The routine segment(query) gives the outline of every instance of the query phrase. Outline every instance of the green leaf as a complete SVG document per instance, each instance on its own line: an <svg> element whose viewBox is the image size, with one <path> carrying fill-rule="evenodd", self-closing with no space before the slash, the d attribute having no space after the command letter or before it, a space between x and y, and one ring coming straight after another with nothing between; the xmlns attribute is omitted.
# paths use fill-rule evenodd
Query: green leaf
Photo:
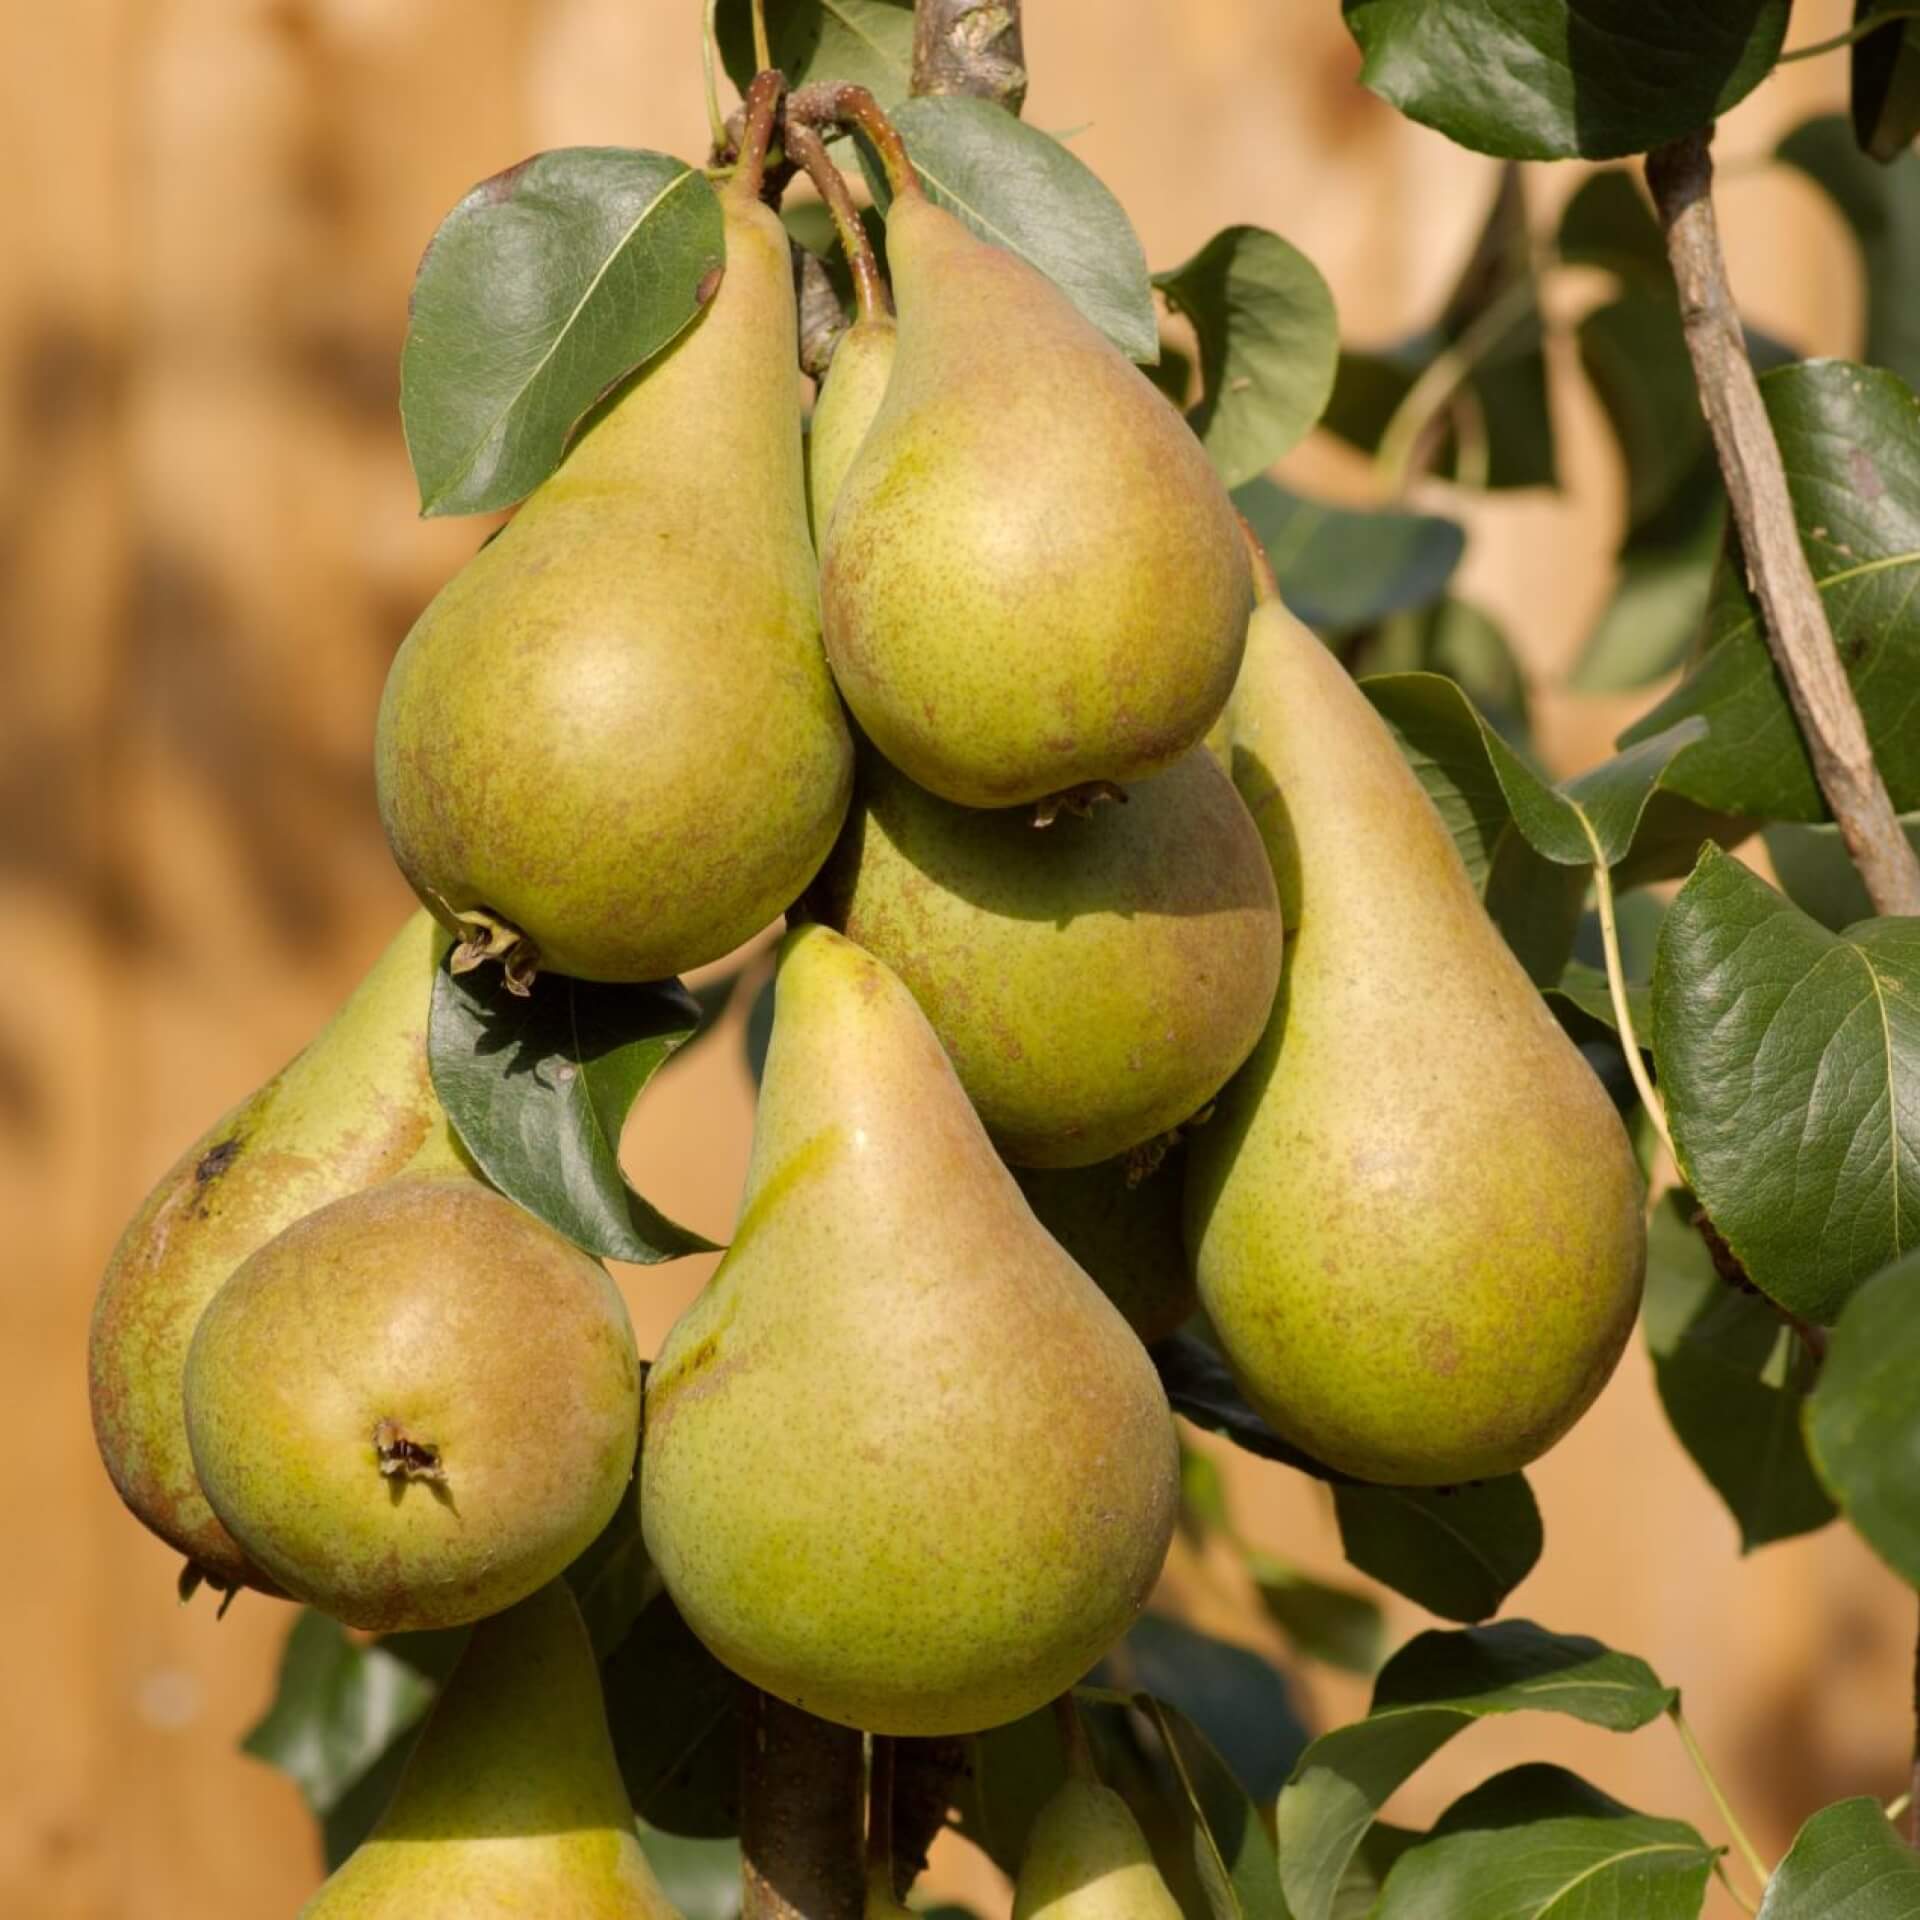
<svg viewBox="0 0 1920 1920"><path fill-rule="evenodd" d="M1246 1560L1266 1612L1299 1653L1346 1671L1371 1676L1380 1664L1385 1621L1375 1601L1355 1590L1322 1583L1270 1555L1252 1551Z"/></svg>
<svg viewBox="0 0 1920 1920"><path fill-rule="evenodd" d="M1068 148L989 101L959 95L904 100L892 116L929 196L983 238L1016 254L1054 281L1089 320L1132 360L1151 363L1158 351L1158 325L1144 253L1123 209L1099 179ZM884 178L863 146L862 157L877 204L889 199Z"/></svg>
<svg viewBox="0 0 1920 1920"><path fill-rule="evenodd" d="M243 1736L242 1750L288 1774L315 1815L329 1813L390 1748L420 1722L465 1643L468 1630L392 1635L369 1644L356 1640L334 1620L305 1607L294 1618L283 1653L275 1697L267 1713Z"/></svg>
<svg viewBox="0 0 1920 1920"><path fill-rule="evenodd" d="M1857 1797L1823 1809L1804 1823L1792 1848L1770 1879L1758 1920L1920 1920L1920 1856L1900 1839L1875 1800Z"/></svg>
<svg viewBox="0 0 1920 1920"><path fill-rule="evenodd" d="M1376 1821L1368 1830L1343 1877L1330 1909L1330 1920L1371 1920L1391 1869L1403 1853L1426 1837L1423 1833Z"/></svg>
<svg viewBox="0 0 1920 1920"><path fill-rule="evenodd" d="M1264 1804L1278 1794L1307 1744L1308 1735L1291 1698L1285 1678L1259 1654L1197 1630L1163 1613L1143 1612L1118 1649L1097 1669L1092 1684L1136 1688L1184 1714L1215 1748L1244 1795Z"/></svg>
<svg viewBox="0 0 1920 1920"><path fill-rule="evenodd" d="M816 81L848 82L866 87L887 110L907 97L912 74L913 0L766 0L765 17L772 65L784 74L791 89ZM756 71L749 0L720 0L715 22L722 62L730 79L743 94Z"/></svg>
<svg viewBox="0 0 1920 1920"><path fill-rule="evenodd" d="M1427 1632L1411 1641L1382 1669L1366 1719L1323 1735L1309 1746L1278 1802L1277 1819L1283 1889L1295 1920L1328 1920L1348 1865L1384 1802L1453 1736L1479 1718L1525 1710L1554 1711L1611 1731L1635 1730L1667 1711L1677 1698L1644 1662L1584 1637L1554 1635L1523 1619L1455 1633ZM1440 1911L1481 1914L1477 1905Z"/></svg>
<svg viewBox="0 0 1920 1920"><path fill-rule="evenodd" d="M1606 973L1601 969L1578 959L1569 961L1559 980L1542 992L1558 1015L1564 1007L1589 1024L1585 1033L1575 1028L1575 1039L1585 1038L1595 1027L1617 1037L1618 1027ZM1629 982L1626 995L1637 1039L1643 1051L1648 1047L1651 1019L1651 998L1648 986Z"/></svg>
<svg viewBox="0 0 1920 1920"><path fill-rule="evenodd" d="M1710 122L1750 92L1769 73L1783 46L1791 0L1715 0L1680 8L1649 8L1637 0L1509 0L1495 7L1482 0L1342 0L1346 20L1365 55L1362 82L1407 114L1469 148L1514 159L1612 158L1641 153Z"/></svg>
<svg viewBox="0 0 1920 1920"><path fill-rule="evenodd" d="M597 1659L604 1660L623 1643L639 1616L660 1591L660 1582L641 1537L637 1498L626 1497L597 1538L565 1571L588 1631Z"/></svg>
<svg viewBox="0 0 1920 1920"><path fill-rule="evenodd" d="M668 155L611 148L573 148L540 154L474 187L441 223L417 271L401 365L401 414L424 514L470 513L505 506L525 496L557 467L574 428L602 396L679 334L695 317L725 252L719 204L705 176Z"/></svg>
<svg viewBox="0 0 1920 1920"><path fill-rule="evenodd" d="M1883 167L1861 154L1842 115L1811 119L1787 136L1777 149L1779 160L1800 170L1831 198L1851 229L1860 250L1866 283L1867 335L1863 359L1898 374L1911 387L1920 386L1920 154L1905 152Z"/></svg>
<svg viewBox="0 0 1920 1920"><path fill-rule="evenodd" d="M642 1823L639 1835L641 1845L674 1914L681 1920L736 1920L741 1908L741 1862L739 1842L732 1838L698 1838L663 1832Z"/></svg>
<svg viewBox="0 0 1920 1920"><path fill-rule="evenodd" d="M1343 1548L1350 1565L1443 1618L1470 1623L1490 1617L1538 1561L1543 1544L1542 1519L1525 1475L1516 1473L1454 1489L1402 1489L1336 1483L1333 1494Z"/></svg>
<svg viewBox="0 0 1920 1920"><path fill-rule="evenodd" d="M1914 1501L1915 1471L1920 1465L1920 1400L1914 1393L1915 1368L1920 1362L1920 1315L1914 1311L1920 1292L1920 1257L1910 1254L1861 1286L1838 1319L1808 1414L1808 1438L1816 1467L1850 1523L1905 1580L1920 1586L1920 1508Z"/></svg>
<svg viewBox="0 0 1920 1920"><path fill-rule="evenodd" d="M1202 1541L1209 1532L1218 1532L1232 1536L1233 1530L1224 1479L1212 1458L1189 1445L1182 1439L1179 1444L1181 1524L1195 1542Z"/></svg>
<svg viewBox="0 0 1920 1920"><path fill-rule="evenodd" d="M1347 658L1356 677L1415 672L1438 673L1458 684L1471 702L1509 743L1523 750L1530 733L1526 676L1502 628L1480 608L1449 595L1425 608L1389 616L1359 642Z"/></svg>
<svg viewBox="0 0 1920 1920"><path fill-rule="evenodd" d="M1234 490L1234 501L1274 563L1284 601L1299 618L1322 632L1343 632L1370 626L1393 613L1427 605L1441 597L1465 550L1465 533L1458 523L1438 516L1395 511L1363 512L1309 500L1265 479L1256 479Z"/></svg>
<svg viewBox="0 0 1920 1920"><path fill-rule="evenodd" d="M1579 322L1577 334L1582 365L1607 415L1627 469L1627 529L1636 530L1655 520L1712 454L1706 421L1700 407L1677 301L1671 289L1629 286L1615 300L1590 310Z"/></svg>
<svg viewBox="0 0 1920 1920"><path fill-rule="evenodd" d="M622 1128L630 1107L653 1076L700 1026L700 1005L675 980L631 987L606 985L541 973L526 996L512 994L497 970L455 976L444 962L435 979L429 1030L429 1062L435 1089L474 1161L498 1189L588 1252L649 1265L713 1247L712 1243L667 1219L627 1185L617 1158Z"/></svg>
<svg viewBox="0 0 1920 1920"><path fill-rule="evenodd" d="M1783 455L1801 538L1896 808L1920 808L1920 432L1920 400L1893 374L1843 361L1812 361L1765 375L1760 386ZM1721 568L1709 614L1709 651L1678 689L1622 737L1623 744L1642 740L1692 715L1709 719L1711 734L1673 767L1666 784L1706 806L1765 819L1819 820L1826 812L1802 737L1767 647L1743 566Z"/></svg>
<svg viewBox="0 0 1920 1920"><path fill-rule="evenodd" d="M1830 1322L1866 1277L1920 1241L1920 919L1865 922L1842 937L1823 929L1737 861L1710 847L1673 904L1663 926L1654 973L1653 1048L1680 1170L1753 1282L1781 1304L1809 1321Z"/></svg>
<svg viewBox="0 0 1920 1920"><path fill-rule="evenodd" d="M1823 926L1836 931L1874 916L1873 904L1835 826L1828 824L1778 823L1764 828L1762 836L1777 879L1788 898ZM1910 844L1920 853L1920 816L1910 815L1902 823Z"/></svg>
<svg viewBox="0 0 1920 1920"><path fill-rule="evenodd" d="M1802 1433L1802 1414L1815 1372L1809 1354L1772 1308L1720 1277L1704 1239L1691 1223L1698 1203L1682 1190L1666 1194L1651 1220L1644 1325L1660 1397L1676 1436L1728 1508L1740 1530L1743 1551L1824 1527L1836 1511L1813 1472Z"/></svg>
<svg viewBox="0 0 1920 1920"><path fill-rule="evenodd" d="M1632 169L1614 167L1590 174L1563 207L1555 246L1563 264L1594 266L1610 272L1627 284L1637 284L1673 295L1671 269L1657 218Z"/></svg>
<svg viewBox="0 0 1920 1920"><path fill-rule="evenodd" d="M1684 1822L1640 1814L1558 1767L1534 1764L1503 1772L1455 1802L1427 1837L1404 1852L1388 1877L1376 1920L1430 1920L1471 1913L1475 1920L1563 1920L1572 1915L1631 1915L1633 1920L1697 1920L1718 1850Z"/></svg>
<svg viewBox="0 0 1920 1920"><path fill-rule="evenodd" d="M1920 22L1908 17L1856 41L1851 54L1851 104L1854 135L1860 148L1882 164L1896 163L1920 133ZM1856 25L1906 4L1909 0L1855 0Z"/></svg>
<svg viewBox="0 0 1920 1920"><path fill-rule="evenodd" d="M1153 278L1172 308L1192 322L1199 348L1204 394L1188 418L1227 487L1235 487L1265 471L1299 441L1325 411L1339 354L1338 323L1331 291L1310 260L1278 235L1253 226L1234 226L1220 232L1183 266Z"/></svg>

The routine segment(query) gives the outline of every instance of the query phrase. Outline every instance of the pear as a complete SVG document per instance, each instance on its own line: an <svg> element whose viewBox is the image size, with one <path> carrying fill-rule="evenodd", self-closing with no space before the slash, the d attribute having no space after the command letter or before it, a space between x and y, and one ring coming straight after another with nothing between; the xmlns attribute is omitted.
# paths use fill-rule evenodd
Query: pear
<svg viewBox="0 0 1920 1920"><path fill-rule="evenodd" d="M702 317L605 407L556 472L427 608L395 658L380 709L375 758L381 814L398 864L423 901L466 937L466 954L501 958L517 982L537 966L600 982L666 978L726 953L778 916L804 887L832 844L849 800L852 746L823 656L802 464L794 298L785 229L757 197L758 169L742 168L721 192L728 265Z"/></svg>
<svg viewBox="0 0 1920 1920"><path fill-rule="evenodd" d="M456 1626L515 1603L560 1571L601 1532L627 1488L638 1438L639 1366L623 1301L603 1268L532 1216L470 1178L440 1175L401 1179L334 1203L295 1223L240 1266L203 1313L187 1358L184 1401L194 1465L211 1506L249 1555L283 1590L353 1626L373 1630Z"/></svg>
<svg viewBox="0 0 1920 1920"><path fill-rule="evenodd" d="M306 1213L406 1171L453 1171L466 1162L429 1080L425 1043L433 972L449 941L428 914L416 912L328 1026L296 1059L194 1143L153 1189L126 1229L109 1262L93 1310L89 1356L90 1397L96 1439L113 1483L132 1512L217 1587L252 1586L272 1593L274 1584L246 1556L208 1506L192 1467L182 1403L183 1374L192 1333L207 1303L240 1262Z"/></svg>
<svg viewBox="0 0 1920 1920"><path fill-rule="evenodd" d="M821 584L827 651L842 693L873 744L914 781L951 801L974 807L1006 807L1095 782L1127 783L1168 767L1203 736L1228 698L1242 650L1251 595L1232 508L1199 443L1167 400L1034 267L976 237L919 190L908 169L887 215L888 262L898 309L898 350L883 402L846 475L824 533Z"/></svg>
<svg viewBox="0 0 1920 1920"><path fill-rule="evenodd" d="M566 1916L566 1920L678 1920L639 1845L630 1800L617 1765L589 1637L565 1581L555 1581L476 1627L411 1756L392 1800L374 1830L304 1907L301 1920L508 1920L508 1916Z"/></svg>
<svg viewBox="0 0 1920 1920"><path fill-rule="evenodd" d="M1270 597L1257 610L1230 715L1234 777L1262 830L1277 877L1289 941L1279 998L1261 1045L1189 1143L1188 1234L1201 1299L1247 1397L1281 1434L1331 1467L1385 1484L1449 1484L1505 1473L1539 1456L1572 1426L1609 1377L1635 1319L1645 1260L1641 1178L1616 1109L1483 911L1449 834L1382 721L1326 648Z"/></svg>
<svg viewBox="0 0 1920 1920"><path fill-rule="evenodd" d="M740 1223L724 1263L669 1336L648 1379L640 1515L647 1549L689 1625L719 1659L762 1689L816 1716L884 1734L935 1735L971 1732L1025 1715L1083 1673L1128 1629L1155 1578L1169 1541L1177 1499L1176 1441L1154 1367L1118 1313L1039 1225L989 1143L911 994L877 960L822 926L794 930L781 945L773 1024Z"/></svg>
<svg viewBox="0 0 1920 1920"><path fill-rule="evenodd" d="M1196 1296L1183 1238L1184 1143L1176 1141L1080 1169L1015 1169L1016 1182L1042 1225L1099 1286L1145 1345L1174 1333L1195 1310Z"/></svg>
<svg viewBox="0 0 1920 1920"><path fill-rule="evenodd" d="M1127 795L1037 830L1025 809L969 809L931 796L875 755L863 760L860 804L810 900L821 917L883 960L914 992L1001 1153L1018 1165L1083 1166L1111 1157L1175 1126L1207 1103L1246 1057L1263 1030L1279 977L1283 923L1257 831L1228 778L1202 748Z"/></svg>
<svg viewBox="0 0 1920 1920"><path fill-rule="evenodd" d="M1122 1796L1093 1779L1071 1775L1034 1818L1014 1891L1012 1920L1180 1920L1181 1910L1154 1861L1148 1842Z"/></svg>
<svg viewBox="0 0 1920 1920"><path fill-rule="evenodd" d="M897 347L897 324L889 313L862 314L838 339L815 405L809 437L808 471L811 521L817 542L822 538L844 477L878 411L888 383Z"/></svg>

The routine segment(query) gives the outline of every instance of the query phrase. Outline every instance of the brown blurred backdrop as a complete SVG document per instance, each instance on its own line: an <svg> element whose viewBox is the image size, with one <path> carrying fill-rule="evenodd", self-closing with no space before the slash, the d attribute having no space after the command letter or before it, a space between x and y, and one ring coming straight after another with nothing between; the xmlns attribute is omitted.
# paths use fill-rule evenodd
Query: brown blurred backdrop
<svg viewBox="0 0 1920 1920"><path fill-rule="evenodd" d="M396 413L396 367L412 266L438 219L470 182L541 146L607 142L702 154L696 0L74 0L8 7L0 134L10 187L0 208L0 901L9 990L0 999L0 1194L9 1264L1 1359L0 1912L41 1920L292 1914L317 1876L314 1836L291 1786L233 1746L266 1701L287 1613L264 1601L176 1606L173 1559L120 1511L94 1456L84 1406L83 1341L94 1280L125 1215L183 1144L301 1045L376 953L409 904L377 829L368 760L372 715L387 661L417 610L482 537L478 523L418 521ZM1030 0L1031 119L1064 130L1129 208L1156 268L1177 263L1229 221L1265 223L1304 247L1333 282L1349 340L1377 344L1427 318L1457 267L1493 184L1491 165L1413 127L1355 86L1356 56L1331 0ZM1734 1527L1665 1430L1637 1348L1594 1414L1537 1472L1549 1551L1509 1609L1637 1650L1675 1684L1765 1851L1777 1855L1806 1811L1843 1793L1898 1790L1906 1753L1913 1602L1842 1529L1739 1561ZM1433 490L1474 528L1464 586L1503 620L1540 679L1544 749L1562 770L1595 760L1630 707L1553 692L1600 601L1619 508L1611 445L1558 344L1556 404L1567 488L1475 508ZM1732 266L1751 319L1809 352L1856 352L1861 307L1849 241L1809 188L1763 162L1783 129L1841 100L1844 61L1791 67L1728 120L1721 141ZM744 1161L749 1102L737 1045L723 1039L662 1082L634 1120L627 1151L650 1196L724 1238ZM1466 1735L1392 1809L1419 1820L1496 1767L1534 1756L1578 1765L1621 1798L1723 1832L1664 1724L1627 1740L1525 1716ZM1316 1571L1341 1571L1329 1510L1309 1483L1236 1460L1229 1469L1247 1531ZM1230 1593L1231 1570L1184 1568L1169 1583L1206 1623L1282 1655ZM648 1352L706 1263L625 1276ZM1289 471L1321 489L1366 498L1359 463L1310 444ZM1310 1671L1301 1697L1324 1720L1360 1711L1364 1688ZM1800 6L1797 43L1846 25L1846 0ZM949 1848L939 1882L991 1900L979 1863ZM1535 208L1550 212L1579 174L1533 169ZM1391 1602L1395 1641L1425 1622Z"/></svg>

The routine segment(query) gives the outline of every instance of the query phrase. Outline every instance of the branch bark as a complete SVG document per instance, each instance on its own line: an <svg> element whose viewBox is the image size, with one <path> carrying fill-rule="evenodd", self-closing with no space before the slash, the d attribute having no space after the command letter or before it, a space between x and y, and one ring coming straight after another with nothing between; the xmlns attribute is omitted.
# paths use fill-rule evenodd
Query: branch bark
<svg viewBox="0 0 1920 1920"><path fill-rule="evenodd" d="M1788 692L1822 792L1878 913L1920 915L1920 861L1905 838L1871 751L1862 716L1838 653L1824 607L1803 550L1780 455L1747 352L1726 269L1712 197L1711 126L1649 153L1645 171L1666 238L1695 377L1727 489L1750 582L1761 609L1767 643Z"/></svg>
<svg viewBox="0 0 1920 1920"><path fill-rule="evenodd" d="M1027 91L1019 0L916 0L912 90L913 95L957 94L990 99L1017 114Z"/></svg>
<svg viewBox="0 0 1920 1920"><path fill-rule="evenodd" d="M864 1910L863 1833L864 1786L862 1737L858 1732L823 1721L749 1687L742 1716L741 1831L743 1866L743 1920L860 1920Z"/></svg>

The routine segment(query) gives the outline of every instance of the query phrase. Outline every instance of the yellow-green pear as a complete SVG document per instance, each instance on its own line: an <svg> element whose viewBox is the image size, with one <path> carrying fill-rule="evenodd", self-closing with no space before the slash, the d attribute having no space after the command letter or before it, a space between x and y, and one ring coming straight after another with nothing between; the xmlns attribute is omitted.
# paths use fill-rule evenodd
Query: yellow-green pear
<svg viewBox="0 0 1920 1920"><path fill-rule="evenodd" d="M1016 1180L1039 1221L1112 1301L1144 1344L1150 1345L1177 1330L1196 1308L1196 1295L1183 1237L1184 1144L1176 1140L1080 1169L1015 1169Z"/></svg>
<svg viewBox="0 0 1920 1920"><path fill-rule="evenodd" d="M1645 1258L1641 1176L1615 1108L1484 912L1447 830L1374 709L1324 646L1270 597L1258 607L1230 714L1233 774L1267 842L1288 929L1281 995L1260 1046L1189 1143L1188 1234L1202 1302L1247 1397L1282 1435L1333 1468L1385 1484L1450 1484L1506 1473L1539 1456L1571 1427L1609 1378L1636 1316Z"/></svg>
<svg viewBox="0 0 1920 1920"><path fill-rule="evenodd" d="M1119 1314L1038 1224L988 1140L910 993L878 960L824 927L810 924L786 936L742 1215L722 1267L670 1334L648 1379L640 1515L648 1551L690 1626L721 1660L762 1689L825 1719L886 1734L937 1735L977 1730L1025 1715L1079 1677L1128 1629L1159 1571L1177 1507L1176 1445L1167 1403L1151 1363Z"/></svg>
<svg viewBox="0 0 1920 1920"><path fill-rule="evenodd" d="M1181 1910L1159 1870L1140 1826L1120 1794L1092 1779L1071 1774L1034 1819L1014 1891L1012 1920L1180 1920Z"/></svg>
<svg viewBox="0 0 1920 1920"><path fill-rule="evenodd" d="M372 1832L302 1910L302 1920L658 1920L679 1920L640 1848L631 1803L616 1761L591 1644L568 1587L557 1580L476 1627L409 1760L393 1799Z"/></svg>
<svg viewBox="0 0 1920 1920"><path fill-rule="evenodd" d="M801 891L830 847L846 809L851 773L850 737L824 661L802 465L794 299L785 229L757 196L758 168L742 168L721 192L728 260L705 314L609 404L555 472L427 608L395 659L380 710L375 756L381 815L401 871L445 923L521 978L536 965L595 981L636 981L670 976L722 955L775 919Z"/></svg>
<svg viewBox="0 0 1920 1920"><path fill-rule="evenodd" d="M811 521L817 542L822 538L846 472L882 403L897 348L897 324L890 313L862 314L838 339L816 402L809 432L808 472Z"/></svg>
<svg viewBox="0 0 1920 1920"><path fill-rule="evenodd" d="M1007 807L1096 781L1128 783L1168 767L1201 738L1227 699L1241 653L1251 595L1231 505L1203 450L1179 414L1048 279L1013 253L983 242L921 192L910 171L896 185L887 221L888 263L898 310L898 348L882 405L846 474L824 533L821 585L827 649L842 694L875 746L922 787L965 806Z"/></svg>
<svg viewBox="0 0 1920 1920"><path fill-rule="evenodd" d="M513 1604L557 1574L600 1533L628 1487L638 1435L639 1366L624 1302L603 1268L540 1221L469 1177L411 1176L338 1201L295 1223L240 1266L203 1313L186 1361L185 1405L193 1462L211 1507L253 1560L286 1592L353 1626L371 1630L456 1626Z"/></svg>
<svg viewBox="0 0 1920 1920"><path fill-rule="evenodd" d="M113 1482L131 1511L218 1588L250 1585L272 1593L272 1581L249 1560L208 1506L192 1467L181 1398L185 1364L192 1333L208 1301L241 1262L304 1214L403 1172L459 1169L465 1159L429 1081L425 1038L434 970L449 941L428 914L416 912L335 1017L296 1059L202 1135L156 1185L124 1232L103 1277L93 1313L89 1355L90 1398L96 1439Z"/></svg>
<svg viewBox="0 0 1920 1920"><path fill-rule="evenodd" d="M1079 1167L1112 1157L1179 1124L1211 1099L1254 1047L1270 1011L1281 965L1282 920L1258 833L1232 783L1202 748L1126 795L1036 829L1029 809L976 810L937 799L876 755L863 756L859 802L810 900L822 918L883 960L913 991L1000 1152L1018 1165Z"/></svg>

